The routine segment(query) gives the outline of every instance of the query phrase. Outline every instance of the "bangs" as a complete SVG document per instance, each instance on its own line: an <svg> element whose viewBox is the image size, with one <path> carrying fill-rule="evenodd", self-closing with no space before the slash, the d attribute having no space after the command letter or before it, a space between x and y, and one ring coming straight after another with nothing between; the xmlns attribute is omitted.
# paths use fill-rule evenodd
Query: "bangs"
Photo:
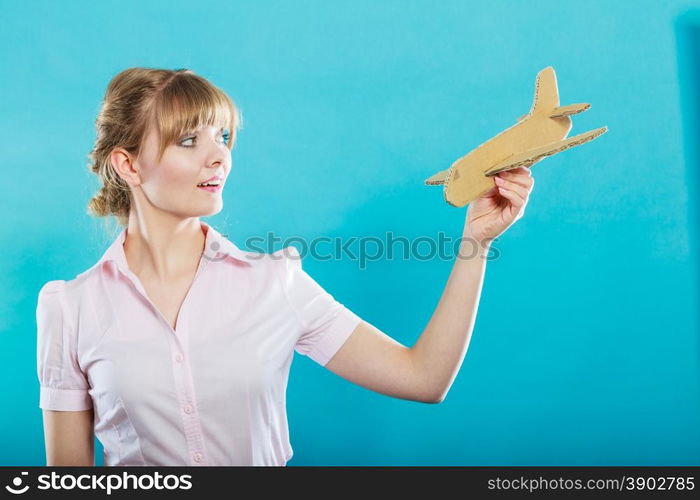
<svg viewBox="0 0 700 500"><path fill-rule="evenodd" d="M175 143L184 135L204 127L211 126L219 127L229 131L230 136L227 146L230 152L235 141L236 131L242 127L242 118L237 108L231 99L221 90L197 75L190 73L182 73L175 76L155 98L152 104L150 123L154 124L160 135L159 161L168 146Z"/></svg>

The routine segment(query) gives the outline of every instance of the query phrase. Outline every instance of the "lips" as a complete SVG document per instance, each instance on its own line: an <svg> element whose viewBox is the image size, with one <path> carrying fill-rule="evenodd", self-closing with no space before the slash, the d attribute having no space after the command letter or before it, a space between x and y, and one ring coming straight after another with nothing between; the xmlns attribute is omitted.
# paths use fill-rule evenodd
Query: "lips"
<svg viewBox="0 0 700 500"><path fill-rule="evenodd" d="M219 176L214 176L210 178L197 184L197 186L201 186L204 184L211 183L215 184L220 185L223 183L223 177Z"/></svg>

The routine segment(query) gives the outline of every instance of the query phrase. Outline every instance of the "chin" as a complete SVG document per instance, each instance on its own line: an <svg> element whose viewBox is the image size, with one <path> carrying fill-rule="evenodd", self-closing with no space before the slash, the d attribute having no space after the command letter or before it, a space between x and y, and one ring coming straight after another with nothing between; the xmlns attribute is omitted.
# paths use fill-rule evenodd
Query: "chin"
<svg viewBox="0 0 700 500"><path fill-rule="evenodd" d="M201 209L193 210L191 209L180 212L186 214L187 217L205 217L215 215L219 213L223 208L223 203L215 203L217 204L212 204L208 207L202 207Z"/></svg>
<svg viewBox="0 0 700 500"><path fill-rule="evenodd" d="M208 211L204 214L201 216L210 216L218 214L223 208L223 204L218 204L214 207L212 207L212 209Z"/></svg>

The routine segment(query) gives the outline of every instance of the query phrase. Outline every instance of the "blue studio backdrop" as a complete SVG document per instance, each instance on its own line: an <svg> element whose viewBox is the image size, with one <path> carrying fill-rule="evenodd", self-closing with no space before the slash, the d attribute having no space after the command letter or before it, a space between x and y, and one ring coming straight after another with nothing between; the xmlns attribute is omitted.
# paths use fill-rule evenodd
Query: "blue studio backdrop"
<svg viewBox="0 0 700 500"><path fill-rule="evenodd" d="M591 110L573 117L572 135L607 124L610 131L594 141L539 162L532 170L536 183L524 216L494 243L500 255L488 263L477 319L466 359L444 403L432 405L391 398L352 384L296 353L286 393L293 457L287 465L700 465L700 412L698 324L698 191L700 156L696 148L700 119L700 1L540 1L535 8L526 1L360 1L120 2L2 1L0 108L2 243L0 303L0 391L4 396L0 418L0 465L44 465L45 457L36 363L36 301L39 288L50 279L71 279L95 263L116 235L86 213L86 204L99 185L86 166L95 135L94 120L109 79L128 66L189 68L226 90L242 111L244 122L233 151L233 171L224 194L224 210L206 220L240 246L267 233L309 241L318 237L435 237L440 232L459 238L467 210L445 204L440 187L425 186L422 181L505 128L530 109L536 72L550 65L556 69L562 105L589 101ZM349 257L324 261L305 255L303 268L348 308L406 346L415 343L436 307L453 262L441 259L377 259L363 265Z"/></svg>

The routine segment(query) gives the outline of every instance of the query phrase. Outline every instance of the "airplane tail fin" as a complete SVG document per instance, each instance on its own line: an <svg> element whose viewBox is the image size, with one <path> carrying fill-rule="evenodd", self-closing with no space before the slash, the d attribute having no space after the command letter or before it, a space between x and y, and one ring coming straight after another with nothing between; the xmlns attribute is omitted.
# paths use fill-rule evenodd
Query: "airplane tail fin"
<svg viewBox="0 0 700 500"><path fill-rule="evenodd" d="M560 106L556 75L552 66L548 66L538 73L536 79L534 100L529 114L541 114L547 116L552 115L554 110Z"/></svg>

